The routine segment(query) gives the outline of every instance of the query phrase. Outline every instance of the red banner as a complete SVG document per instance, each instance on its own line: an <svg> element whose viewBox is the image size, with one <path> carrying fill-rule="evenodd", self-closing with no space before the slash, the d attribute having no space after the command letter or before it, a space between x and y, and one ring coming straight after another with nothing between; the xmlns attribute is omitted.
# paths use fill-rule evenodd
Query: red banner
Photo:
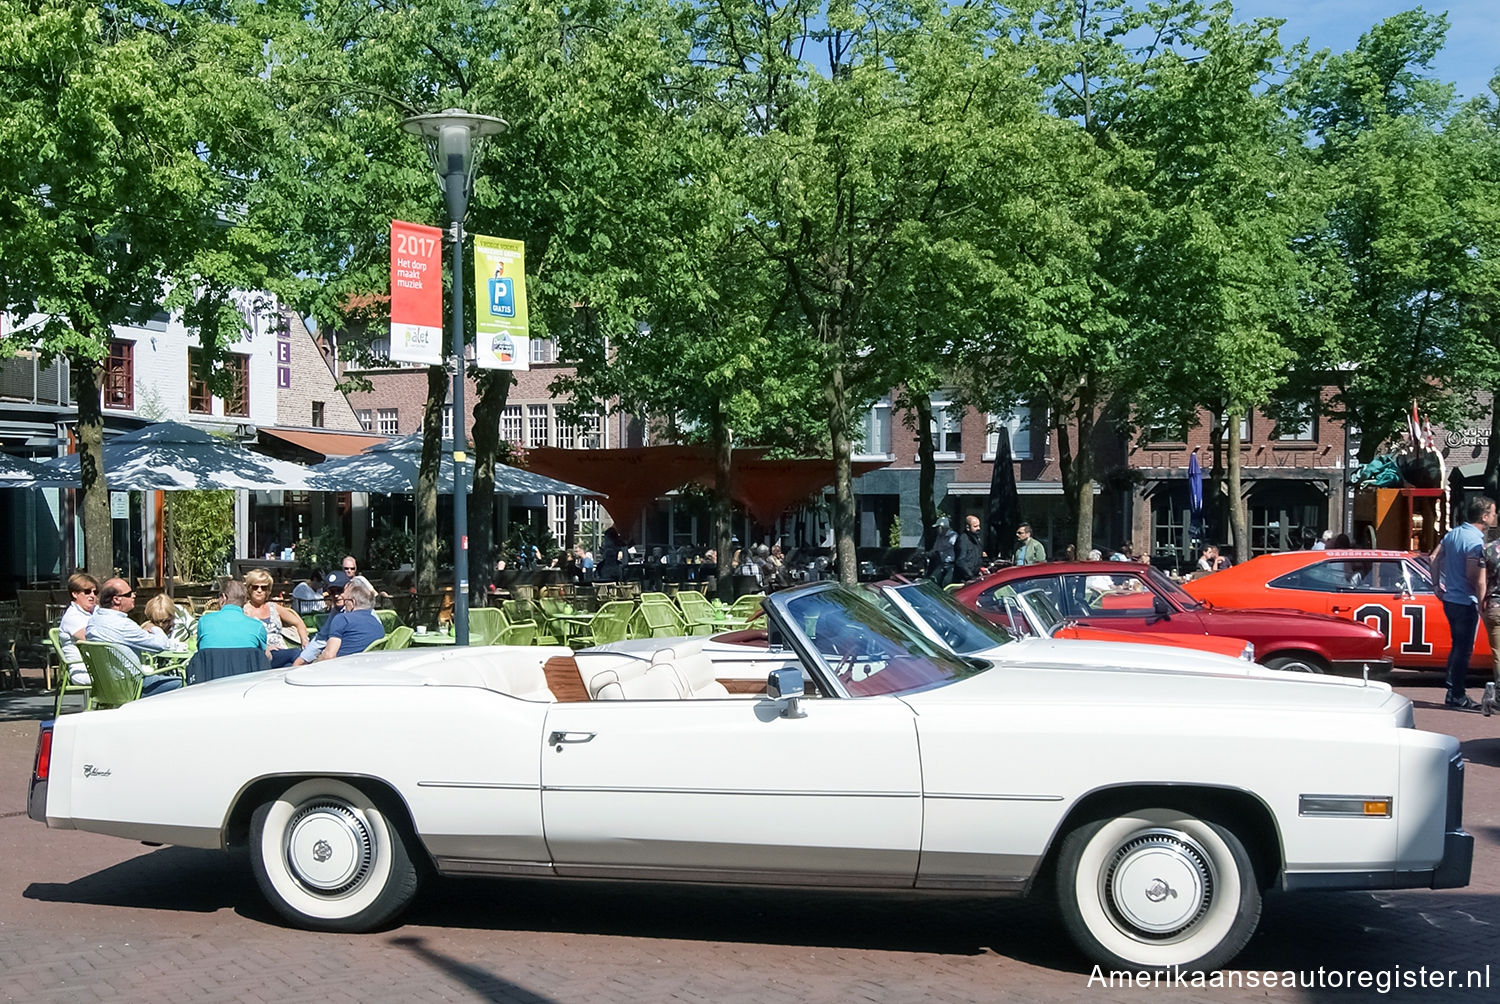
<svg viewBox="0 0 1500 1004"><path fill-rule="evenodd" d="M390 359L432 364L442 364L442 272L441 268L442 230L393 219L391 226L391 263L390 267L391 309Z"/></svg>

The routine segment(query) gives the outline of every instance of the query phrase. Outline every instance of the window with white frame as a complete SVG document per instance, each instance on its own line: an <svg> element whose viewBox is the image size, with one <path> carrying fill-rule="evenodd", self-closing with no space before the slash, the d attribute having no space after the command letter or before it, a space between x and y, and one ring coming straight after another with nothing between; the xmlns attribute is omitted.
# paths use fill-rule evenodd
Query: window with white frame
<svg viewBox="0 0 1500 1004"><path fill-rule="evenodd" d="M557 349L555 340L548 338L531 338L530 343L530 362L538 364L548 364L557 362Z"/></svg>
<svg viewBox="0 0 1500 1004"><path fill-rule="evenodd" d="M565 422L559 417L556 424L556 446L563 449L574 449L577 443L578 433L578 427L571 423Z"/></svg>
<svg viewBox="0 0 1500 1004"><path fill-rule="evenodd" d="M1013 459L1030 459L1032 455L1030 426L1031 418L1030 406L1018 406L1007 414L990 413L987 417L987 432L984 459L992 461L998 448L999 430L1003 428L1008 432L1011 451Z"/></svg>
<svg viewBox="0 0 1500 1004"><path fill-rule="evenodd" d="M886 398L875 402L863 413L853 446L853 453L857 456L864 456L885 458L891 454L892 447L891 422L892 412L890 400Z"/></svg>
<svg viewBox="0 0 1500 1004"><path fill-rule="evenodd" d="M375 432L375 425L374 412L368 409L356 410L356 417L360 425L361 429L367 432Z"/></svg>
<svg viewBox="0 0 1500 1004"><path fill-rule="evenodd" d="M388 436L394 436L399 434L399 414L398 409L379 409L377 414L378 430L381 435Z"/></svg>
<svg viewBox="0 0 1500 1004"><path fill-rule="evenodd" d="M936 456L940 459L957 459L962 450L961 426L963 409L944 397L934 396L931 400L933 444Z"/></svg>
<svg viewBox="0 0 1500 1004"><path fill-rule="evenodd" d="M521 405L509 405L503 411L501 415L500 427L502 440L515 445L521 445L523 441L523 411Z"/></svg>
<svg viewBox="0 0 1500 1004"><path fill-rule="evenodd" d="M1310 401L1299 406L1295 406L1284 412L1284 418L1274 424L1273 439L1284 442L1316 442L1317 428L1316 409Z"/></svg>
<svg viewBox="0 0 1500 1004"><path fill-rule="evenodd" d="M442 426L441 437L445 440L449 440L453 438L454 434L453 415L453 405L449 404L444 406L442 416Z"/></svg>
<svg viewBox="0 0 1500 1004"><path fill-rule="evenodd" d="M597 412L583 415L578 430L578 438L577 447L583 449L601 449L606 448L604 417Z"/></svg>
<svg viewBox="0 0 1500 1004"><path fill-rule="evenodd" d="M1240 441L1242 445L1248 445L1251 437L1251 423L1249 415L1247 414L1240 419ZM1222 426L1221 433L1221 441L1225 443L1229 442L1229 432L1227 424L1221 419Z"/></svg>
<svg viewBox="0 0 1500 1004"><path fill-rule="evenodd" d="M547 504L549 526L554 537L560 546L566 541L568 527L567 523L568 507L568 500L566 496L558 496L548 495Z"/></svg>
<svg viewBox="0 0 1500 1004"><path fill-rule="evenodd" d="M526 447L543 447L549 445L549 429L550 423L549 406L544 404L526 405Z"/></svg>

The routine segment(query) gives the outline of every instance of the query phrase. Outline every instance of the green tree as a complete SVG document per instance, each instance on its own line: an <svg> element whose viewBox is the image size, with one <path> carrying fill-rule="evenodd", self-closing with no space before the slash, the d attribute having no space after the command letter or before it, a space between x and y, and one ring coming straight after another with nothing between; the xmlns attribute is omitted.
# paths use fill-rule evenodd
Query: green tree
<svg viewBox="0 0 1500 1004"><path fill-rule="evenodd" d="M185 323L197 332L210 366L239 338L244 326L229 292L264 284L273 250L246 208L258 148L273 132L255 72L260 53L255 37L235 23L234 6L160 0L127 0L103 6L70 0L34 0L0 6L0 65L6 68L0 95L0 305L27 320L0 343L6 353L38 346L44 357L67 358L77 404L85 565L101 575L112 572L112 534L102 450L101 381L114 325L144 321L162 307L182 309ZM216 386L226 388L228 375L212 374Z"/></svg>
<svg viewBox="0 0 1500 1004"><path fill-rule="evenodd" d="M1365 33L1353 51L1315 61L1305 72L1299 122L1308 130L1310 154L1329 193L1324 225L1303 241L1303 255L1320 266L1317 307L1334 327L1329 340L1301 348L1304 360L1320 359L1329 365L1300 371L1288 391L1308 401L1325 378L1336 388L1328 408L1359 430L1359 461L1366 464L1402 427L1413 401L1434 420L1451 422L1473 417L1476 390L1489 383L1495 353L1481 334L1478 314L1464 310L1468 293L1489 264L1477 251L1483 237L1473 201L1476 159L1469 155L1470 131L1444 129L1452 111L1452 88L1424 74L1444 41L1447 19L1418 9L1391 17Z"/></svg>

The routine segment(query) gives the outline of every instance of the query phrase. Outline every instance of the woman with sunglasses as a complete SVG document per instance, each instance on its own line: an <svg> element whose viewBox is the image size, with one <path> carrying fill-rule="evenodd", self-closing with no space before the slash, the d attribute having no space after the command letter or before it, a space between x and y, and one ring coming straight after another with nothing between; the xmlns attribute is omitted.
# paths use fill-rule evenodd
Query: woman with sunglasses
<svg viewBox="0 0 1500 1004"><path fill-rule="evenodd" d="M299 615L289 607L272 602L270 598L275 579L265 569L251 569L243 577L249 594L242 610L247 616L265 623L272 668L280 668L291 664L308 642L309 634L305 623ZM294 629L300 642L292 648L282 632L283 626Z"/></svg>
<svg viewBox="0 0 1500 1004"><path fill-rule="evenodd" d="M59 631L63 645L63 655L72 680L73 670L82 675L83 680L87 681L87 675L83 668L81 656L74 642L85 639L85 632L90 618L97 605L98 581L88 573L80 572L69 576L68 587L72 601L60 620Z"/></svg>

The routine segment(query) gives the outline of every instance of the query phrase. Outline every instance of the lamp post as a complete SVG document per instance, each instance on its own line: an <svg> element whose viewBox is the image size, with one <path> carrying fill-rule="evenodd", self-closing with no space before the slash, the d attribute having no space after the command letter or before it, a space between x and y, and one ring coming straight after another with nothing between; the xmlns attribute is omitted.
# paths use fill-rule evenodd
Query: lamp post
<svg viewBox="0 0 1500 1004"><path fill-rule="evenodd" d="M463 328L463 222L484 137L502 132L508 125L503 119L467 113L459 109L447 109L442 112L409 117L402 122L402 129L425 138L435 174L445 199L452 243L452 337L456 360L453 393L454 547L455 582L454 613L455 644L465 647L469 641L468 606L468 559L465 409L465 342Z"/></svg>

